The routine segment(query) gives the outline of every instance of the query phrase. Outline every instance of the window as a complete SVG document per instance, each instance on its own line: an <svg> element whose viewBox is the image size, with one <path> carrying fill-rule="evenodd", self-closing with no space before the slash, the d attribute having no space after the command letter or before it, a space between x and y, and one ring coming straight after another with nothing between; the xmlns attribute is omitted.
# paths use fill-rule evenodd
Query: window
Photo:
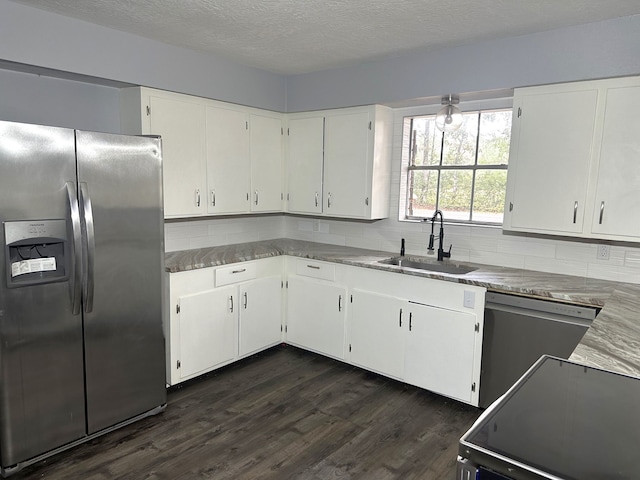
<svg viewBox="0 0 640 480"><path fill-rule="evenodd" d="M408 153L404 162L407 182L406 187L405 218L410 219L430 218L436 209L441 210L446 221L480 224L502 224L503 216L511 126L511 110L484 110L463 113L463 123L460 129L454 132L443 133L435 127L435 115L409 117L405 119L405 138L410 144L402 150Z"/></svg>

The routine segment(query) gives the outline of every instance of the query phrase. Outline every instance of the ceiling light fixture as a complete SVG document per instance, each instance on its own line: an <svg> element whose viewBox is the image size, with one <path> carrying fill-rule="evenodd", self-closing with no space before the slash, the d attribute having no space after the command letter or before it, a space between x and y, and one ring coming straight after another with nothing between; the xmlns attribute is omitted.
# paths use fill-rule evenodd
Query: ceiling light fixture
<svg viewBox="0 0 640 480"><path fill-rule="evenodd" d="M435 122L438 129L444 132L452 132L458 130L462 124L463 120L461 110L454 105L458 105L460 100L458 95L449 94L441 98L441 104L445 106L437 113Z"/></svg>

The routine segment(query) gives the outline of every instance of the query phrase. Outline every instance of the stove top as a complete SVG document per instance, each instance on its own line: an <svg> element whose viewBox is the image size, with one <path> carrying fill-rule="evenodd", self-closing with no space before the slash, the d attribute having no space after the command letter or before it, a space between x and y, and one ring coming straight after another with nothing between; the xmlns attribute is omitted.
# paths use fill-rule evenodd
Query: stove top
<svg viewBox="0 0 640 480"><path fill-rule="evenodd" d="M470 460L473 464L484 466L515 479L612 480L628 480L640 478L638 456L640 441L640 379L597 369L549 356L543 356L505 395L489 407L460 441L460 456Z"/></svg>

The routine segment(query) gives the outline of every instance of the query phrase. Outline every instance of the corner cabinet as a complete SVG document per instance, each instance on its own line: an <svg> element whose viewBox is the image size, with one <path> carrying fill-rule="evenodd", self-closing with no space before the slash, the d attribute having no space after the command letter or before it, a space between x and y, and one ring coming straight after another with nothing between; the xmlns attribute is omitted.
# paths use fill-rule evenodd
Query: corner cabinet
<svg viewBox="0 0 640 480"><path fill-rule="evenodd" d="M393 114L390 108L377 105L288 115L288 144L287 167L288 177L287 212L361 219L378 219L388 217L390 185L391 151Z"/></svg>
<svg viewBox="0 0 640 480"><path fill-rule="evenodd" d="M173 385L197 376L279 343L282 336L282 258L275 257L266 259L168 274L169 296L168 317L165 321L165 331L167 355L167 384Z"/></svg>
<svg viewBox="0 0 640 480"><path fill-rule="evenodd" d="M344 361L346 311L347 291L346 287L335 281L335 265L328 263L302 259L293 259L288 261L287 294L287 315L286 336L287 342Z"/></svg>
<svg viewBox="0 0 640 480"><path fill-rule="evenodd" d="M517 89L514 94L514 109L503 229L508 230L616 240L633 241L640 239L640 220L631 214L640 204L640 168L637 158L640 147L640 120L634 110L640 106L640 77L631 77Z"/></svg>
<svg viewBox="0 0 640 480"><path fill-rule="evenodd" d="M141 87L121 89L121 129L123 133L139 135L161 135L163 144L164 207L166 218L182 218L212 215L224 215L283 211L282 173L283 163L283 118L282 114L185 95Z"/></svg>

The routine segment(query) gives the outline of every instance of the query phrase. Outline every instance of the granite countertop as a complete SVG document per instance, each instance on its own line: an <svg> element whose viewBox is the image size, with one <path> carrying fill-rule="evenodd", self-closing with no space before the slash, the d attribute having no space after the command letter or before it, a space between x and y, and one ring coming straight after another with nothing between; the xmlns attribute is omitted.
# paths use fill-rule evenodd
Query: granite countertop
<svg viewBox="0 0 640 480"><path fill-rule="evenodd" d="M418 276L484 287L491 291L509 293L593 306L603 307L601 311L569 359L585 364L625 374L640 377L640 285L615 282L534 271L468 263L463 264L478 268L464 275L455 275L403 268L378 262L398 253L377 251L288 239L277 239L224 246L167 253L165 257L166 271L172 273L282 255L287 255Z"/></svg>

